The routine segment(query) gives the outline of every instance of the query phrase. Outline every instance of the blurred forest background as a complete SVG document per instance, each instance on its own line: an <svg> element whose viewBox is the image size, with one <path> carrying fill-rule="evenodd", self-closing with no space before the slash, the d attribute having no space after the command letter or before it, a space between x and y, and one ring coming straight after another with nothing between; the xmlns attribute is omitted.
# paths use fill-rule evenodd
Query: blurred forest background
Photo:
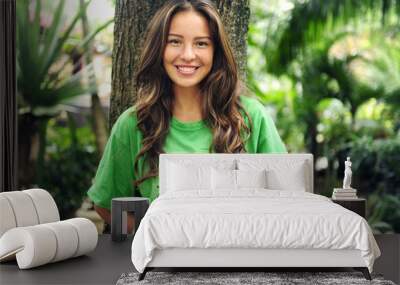
<svg viewBox="0 0 400 285"><path fill-rule="evenodd" d="M248 36L247 83L252 92L262 101L274 120L289 152L311 152L315 158L315 192L330 197L334 187L341 187L345 160L349 155L353 162L353 187L358 188L358 195L367 199L368 222L376 233L400 233L400 1L390 0L337 1L309 0L250 0L251 13ZM63 219L77 215L100 220L85 197L95 173L109 133L107 126L111 87L111 62L115 0L80 0L56 1L52 0L32 1L17 1L17 54L19 154L19 188L41 187L53 194Z"/></svg>

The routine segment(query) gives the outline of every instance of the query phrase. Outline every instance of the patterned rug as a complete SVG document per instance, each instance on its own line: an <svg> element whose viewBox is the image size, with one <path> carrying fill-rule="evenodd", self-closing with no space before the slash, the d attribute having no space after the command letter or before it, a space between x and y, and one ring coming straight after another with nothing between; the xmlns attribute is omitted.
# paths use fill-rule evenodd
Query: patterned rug
<svg viewBox="0 0 400 285"><path fill-rule="evenodd" d="M366 280L361 272L155 272L149 271L144 280L138 281L139 273L132 273L122 274L116 284L119 285L154 284L161 285L165 284L178 285L194 284L233 285L261 284L274 285L290 285L307 284L350 285L357 284L395 285L393 281L384 280L382 276L372 274L372 281Z"/></svg>

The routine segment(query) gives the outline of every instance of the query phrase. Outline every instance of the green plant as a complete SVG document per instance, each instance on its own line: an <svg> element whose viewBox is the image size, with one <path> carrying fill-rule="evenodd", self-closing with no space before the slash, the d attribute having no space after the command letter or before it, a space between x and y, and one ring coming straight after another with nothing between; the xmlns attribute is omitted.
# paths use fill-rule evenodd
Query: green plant
<svg viewBox="0 0 400 285"><path fill-rule="evenodd" d="M383 100L388 104L391 115L395 123L394 130L400 130L400 44L398 39L391 37L388 39L382 39L382 37L376 36L373 40L377 42L377 47L373 51L375 57L367 61L367 66L368 70L366 80L373 81L377 85L379 85L384 92ZM399 34L398 29L396 34Z"/></svg>
<svg viewBox="0 0 400 285"><path fill-rule="evenodd" d="M341 28L348 26L359 26L369 22L371 27L382 26L398 26L398 21L400 14L400 0L394 0L393 1L381 0L347 1L337 0L324 1L318 0L307 0L303 1L293 0L288 2L292 5L285 4L290 7L289 12L286 17L280 18L278 24L274 23L273 29L265 29L268 33L264 47L264 51L269 61L268 67L270 71L278 74L285 73L288 66L303 52L307 50L312 46L319 45L321 40L324 41L327 34L331 34L337 32Z"/></svg>
<svg viewBox="0 0 400 285"><path fill-rule="evenodd" d="M379 193L379 191L377 191L368 197L368 204L367 202L368 212L371 213L369 216L368 222L372 228L374 233L400 233L400 194L396 195L384 194Z"/></svg>
<svg viewBox="0 0 400 285"><path fill-rule="evenodd" d="M248 36L248 64L247 81L252 91L273 110L278 128L289 151L312 152L320 168L315 173L316 192L330 197L333 188L341 185L343 177L343 161L351 155L354 170L353 183L360 195L368 198L370 216L374 230L382 232L399 231L399 218L395 211L396 204L391 197L400 196L400 155L399 60L398 21L400 13L400 1L370 0L365 1L271 0L266 6L257 1L251 1L252 14ZM372 193L376 193L377 203L372 203Z"/></svg>
<svg viewBox="0 0 400 285"><path fill-rule="evenodd" d="M54 198L60 212L61 218L70 218L74 216L74 213L80 206L87 190L90 186L92 181L91 180L95 173L97 162L96 155L93 148L91 149L80 145L74 148L58 149L56 152L49 154L49 158L46 162L44 167L45 171L43 177L42 187L50 192Z"/></svg>
<svg viewBox="0 0 400 285"><path fill-rule="evenodd" d="M49 138L46 149L46 158L44 166L44 170L43 181L40 186L50 192L54 198L60 212L61 218L69 218L73 217L75 212L81 205L87 190L90 186L95 173L98 162L97 156L95 150L94 136L87 124L83 127L75 128L73 118L69 117L67 127L58 126L55 119L50 120L49 125Z"/></svg>
<svg viewBox="0 0 400 285"><path fill-rule="evenodd" d="M64 54L63 47L78 21L82 11L80 10L62 34L63 24L62 18L65 0L61 0L55 11L51 25L48 27L41 26L41 14L42 10L41 1L36 1L34 17L30 20L29 9L30 1L17 1L17 64L18 70L17 74L19 102L22 109L21 112L29 112L36 116L54 115L55 112L54 107L61 102L82 94L85 91L80 83L80 73L73 76L64 76L67 59L64 58L64 62L59 62ZM87 38L80 45L86 44L91 39ZM53 66L58 62L59 66Z"/></svg>
<svg viewBox="0 0 400 285"><path fill-rule="evenodd" d="M400 139L396 137L392 139L378 139L374 140L368 137L364 137L356 140L349 145L350 150L347 153L343 153L344 156L350 155L352 159L353 163L352 167L356 175L354 177L354 185L356 185L362 193L368 194L377 191L383 194L400 195Z"/></svg>
<svg viewBox="0 0 400 285"><path fill-rule="evenodd" d="M17 78L19 121L19 147L20 185L27 188L35 178L37 183L41 182L43 171L46 141L47 126L49 119L55 116L59 111L60 104L82 94L89 91L80 84L80 73L71 75L71 66L72 60L63 49L80 18L90 1L80 8L69 24L64 27L63 15L65 0L59 0L53 15L51 25L47 27L41 24L42 1L36 0L34 8L34 14L30 15L29 5L33 1L16 1L17 29L16 37L17 49ZM111 22L109 21L98 28L74 46L74 50L84 49L97 33L106 27ZM39 145L38 151L33 145ZM31 172L36 169L36 173Z"/></svg>

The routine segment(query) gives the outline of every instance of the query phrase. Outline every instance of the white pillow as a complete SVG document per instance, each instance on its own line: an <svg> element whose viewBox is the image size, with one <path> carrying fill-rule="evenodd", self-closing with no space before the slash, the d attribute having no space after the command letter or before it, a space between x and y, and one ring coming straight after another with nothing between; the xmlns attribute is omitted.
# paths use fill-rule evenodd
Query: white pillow
<svg viewBox="0 0 400 285"><path fill-rule="evenodd" d="M181 191L197 189L211 189L211 168L209 167L186 166L181 164L169 163L168 166L168 172L167 187L168 191Z"/></svg>
<svg viewBox="0 0 400 285"><path fill-rule="evenodd" d="M237 187L236 170L226 169L220 169L212 168L211 174L212 180L212 189L215 190L221 189L230 190L236 190Z"/></svg>
<svg viewBox="0 0 400 285"><path fill-rule="evenodd" d="M299 160L285 159L279 158L281 159L238 159L238 169L242 170L255 171L262 169L266 169L267 189L276 190L304 191L307 187L306 170L306 162L303 160Z"/></svg>
<svg viewBox="0 0 400 285"><path fill-rule="evenodd" d="M267 182L268 180L267 186L269 189L276 190L300 191L305 191L305 186L306 184L304 167L298 167L291 169L290 173L287 173L273 169L267 171Z"/></svg>
<svg viewBox="0 0 400 285"><path fill-rule="evenodd" d="M218 169L212 168L212 189L215 190L221 189L228 190L237 190L241 188L267 188L267 178L265 169L261 170L240 170Z"/></svg>
<svg viewBox="0 0 400 285"><path fill-rule="evenodd" d="M263 170L236 170L237 180L237 187L240 188L267 188L267 177L266 173L267 173L265 169L261 169Z"/></svg>

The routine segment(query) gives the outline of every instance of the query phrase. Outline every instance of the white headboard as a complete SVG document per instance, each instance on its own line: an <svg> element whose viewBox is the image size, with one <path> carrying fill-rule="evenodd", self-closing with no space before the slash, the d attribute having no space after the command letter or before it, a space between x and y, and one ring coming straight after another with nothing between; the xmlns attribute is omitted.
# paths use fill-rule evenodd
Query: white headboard
<svg viewBox="0 0 400 285"><path fill-rule="evenodd" d="M293 166L301 164L304 169L301 173L303 177L304 190L307 192L313 193L313 154L219 154L212 154L161 154L159 161L159 186L160 194L165 193L165 185L167 185L168 176L167 172L168 168L168 163L172 162L180 164L187 164L199 166L219 166L222 164L226 165L232 165L233 169L243 169L241 168L254 169L260 167L271 169L277 169L280 175L279 179L284 179L287 177L293 176Z"/></svg>

